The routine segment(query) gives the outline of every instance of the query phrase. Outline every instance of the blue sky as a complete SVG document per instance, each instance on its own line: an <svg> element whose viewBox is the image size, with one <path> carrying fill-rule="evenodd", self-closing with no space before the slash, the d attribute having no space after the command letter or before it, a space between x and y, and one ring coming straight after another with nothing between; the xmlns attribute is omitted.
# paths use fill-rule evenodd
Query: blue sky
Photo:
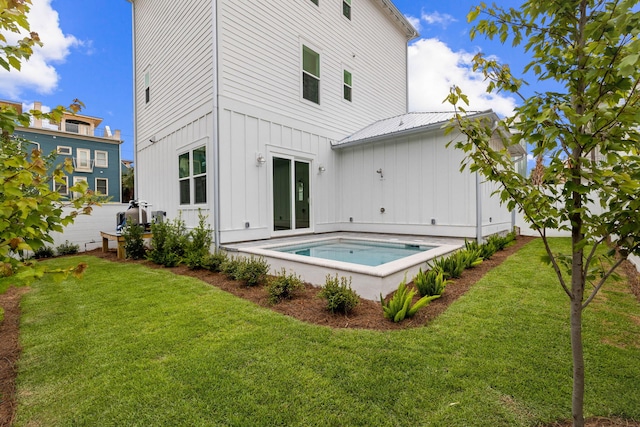
<svg viewBox="0 0 640 427"><path fill-rule="evenodd" d="M99 117L112 129L120 129L125 142L122 146L122 159L133 159L132 59L131 54L131 6L126 0L33 0L30 22L45 44L19 72L6 73L0 70L0 99L23 102L28 108L35 101L40 101L46 106L67 105L77 97L86 104L84 114ZM468 35L470 27L466 20L467 12L480 1L460 0L449 2L439 2L424 0L394 0L395 5L417 28L422 36L409 44L409 59L410 111L436 111L448 108L442 102L452 84L460 86L470 97L474 109L492 108L500 114L508 114L515 104L515 99L499 96L487 97L482 80L470 70L470 58L479 51L495 56L511 65L514 72L519 72L527 61L520 50L478 38L472 42ZM503 1L504 6L517 6L514 1Z"/></svg>

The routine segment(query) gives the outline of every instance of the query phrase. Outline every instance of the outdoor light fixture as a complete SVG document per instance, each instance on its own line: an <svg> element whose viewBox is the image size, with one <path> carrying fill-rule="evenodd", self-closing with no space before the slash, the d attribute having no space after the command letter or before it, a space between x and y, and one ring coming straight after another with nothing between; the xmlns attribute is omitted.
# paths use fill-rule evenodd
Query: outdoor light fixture
<svg viewBox="0 0 640 427"><path fill-rule="evenodd" d="M326 171L326 169L323 164L320 164L318 168L319 173L322 173Z"/></svg>
<svg viewBox="0 0 640 427"><path fill-rule="evenodd" d="M266 162L266 158L261 154L263 153L257 153L256 160L256 162L257 166L261 166L265 164Z"/></svg>
<svg viewBox="0 0 640 427"><path fill-rule="evenodd" d="M380 177L382 180L383 176L383 172L382 168L380 168L375 172L379 174L380 174Z"/></svg>

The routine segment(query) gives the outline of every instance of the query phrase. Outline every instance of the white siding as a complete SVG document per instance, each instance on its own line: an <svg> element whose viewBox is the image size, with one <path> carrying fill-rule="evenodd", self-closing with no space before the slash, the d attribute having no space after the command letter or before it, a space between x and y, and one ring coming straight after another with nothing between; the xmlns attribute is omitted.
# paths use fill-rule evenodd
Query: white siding
<svg viewBox="0 0 640 427"><path fill-rule="evenodd" d="M391 232L440 236L476 237L476 185L475 176L467 171L459 172L459 166L464 154L459 150L444 147L450 138L439 131L394 139L384 142L353 147L338 151L338 157L340 174L338 192L341 229L351 231ZM486 231L500 224L501 230L510 230L510 214L497 203L496 196L490 198L491 188L485 184L480 191L487 224ZM490 224L488 215L494 215ZM504 218L508 218L508 224L504 224ZM435 225L430 224L433 218ZM377 173L381 169L383 175Z"/></svg>
<svg viewBox="0 0 640 427"><path fill-rule="evenodd" d="M354 2L351 22L341 15L342 0L321 0L319 8L310 1L258 2L247 0L221 1L220 37L221 79L220 91L223 97L244 102L317 127L321 133L336 132L343 137L377 120L406 112L406 37L372 0ZM321 82L320 105L301 99L301 52L302 44L306 44L321 54L320 78ZM343 66L353 73L353 102L343 101Z"/></svg>
<svg viewBox="0 0 640 427"><path fill-rule="evenodd" d="M137 145L144 147L152 136L159 138L173 131L172 126L173 122L191 114L195 110L205 105L211 106L213 89L213 46L212 41L213 19L212 8L216 1L190 1L187 6L182 2L167 0L135 0L133 5L135 12L134 17L135 39L135 79L136 135ZM145 73L148 69L150 73L150 103L145 103Z"/></svg>

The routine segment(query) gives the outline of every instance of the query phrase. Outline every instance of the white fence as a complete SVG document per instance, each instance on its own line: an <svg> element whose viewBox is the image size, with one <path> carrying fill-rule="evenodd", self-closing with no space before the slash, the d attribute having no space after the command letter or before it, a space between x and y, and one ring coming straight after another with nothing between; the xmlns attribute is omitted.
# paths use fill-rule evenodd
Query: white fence
<svg viewBox="0 0 640 427"><path fill-rule="evenodd" d="M73 224L66 227L62 233L54 232L52 236L54 240L54 248L66 241L78 245L81 252L92 250L102 246L101 231L115 232L117 217L117 213L127 210L128 204L103 204L105 205L93 207L92 215L81 215L77 216ZM116 248L116 242L110 242L111 247ZM65 215L72 210L65 208Z"/></svg>

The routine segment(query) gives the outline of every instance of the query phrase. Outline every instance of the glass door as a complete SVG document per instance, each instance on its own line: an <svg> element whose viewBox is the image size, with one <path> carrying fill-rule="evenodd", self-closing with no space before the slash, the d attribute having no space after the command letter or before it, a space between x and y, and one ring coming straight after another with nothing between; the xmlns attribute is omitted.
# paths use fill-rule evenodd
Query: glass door
<svg viewBox="0 0 640 427"><path fill-rule="evenodd" d="M273 157L272 169L273 189L273 228L274 232L304 230L309 229L311 225L310 218L310 162L287 158Z"/></svg>

